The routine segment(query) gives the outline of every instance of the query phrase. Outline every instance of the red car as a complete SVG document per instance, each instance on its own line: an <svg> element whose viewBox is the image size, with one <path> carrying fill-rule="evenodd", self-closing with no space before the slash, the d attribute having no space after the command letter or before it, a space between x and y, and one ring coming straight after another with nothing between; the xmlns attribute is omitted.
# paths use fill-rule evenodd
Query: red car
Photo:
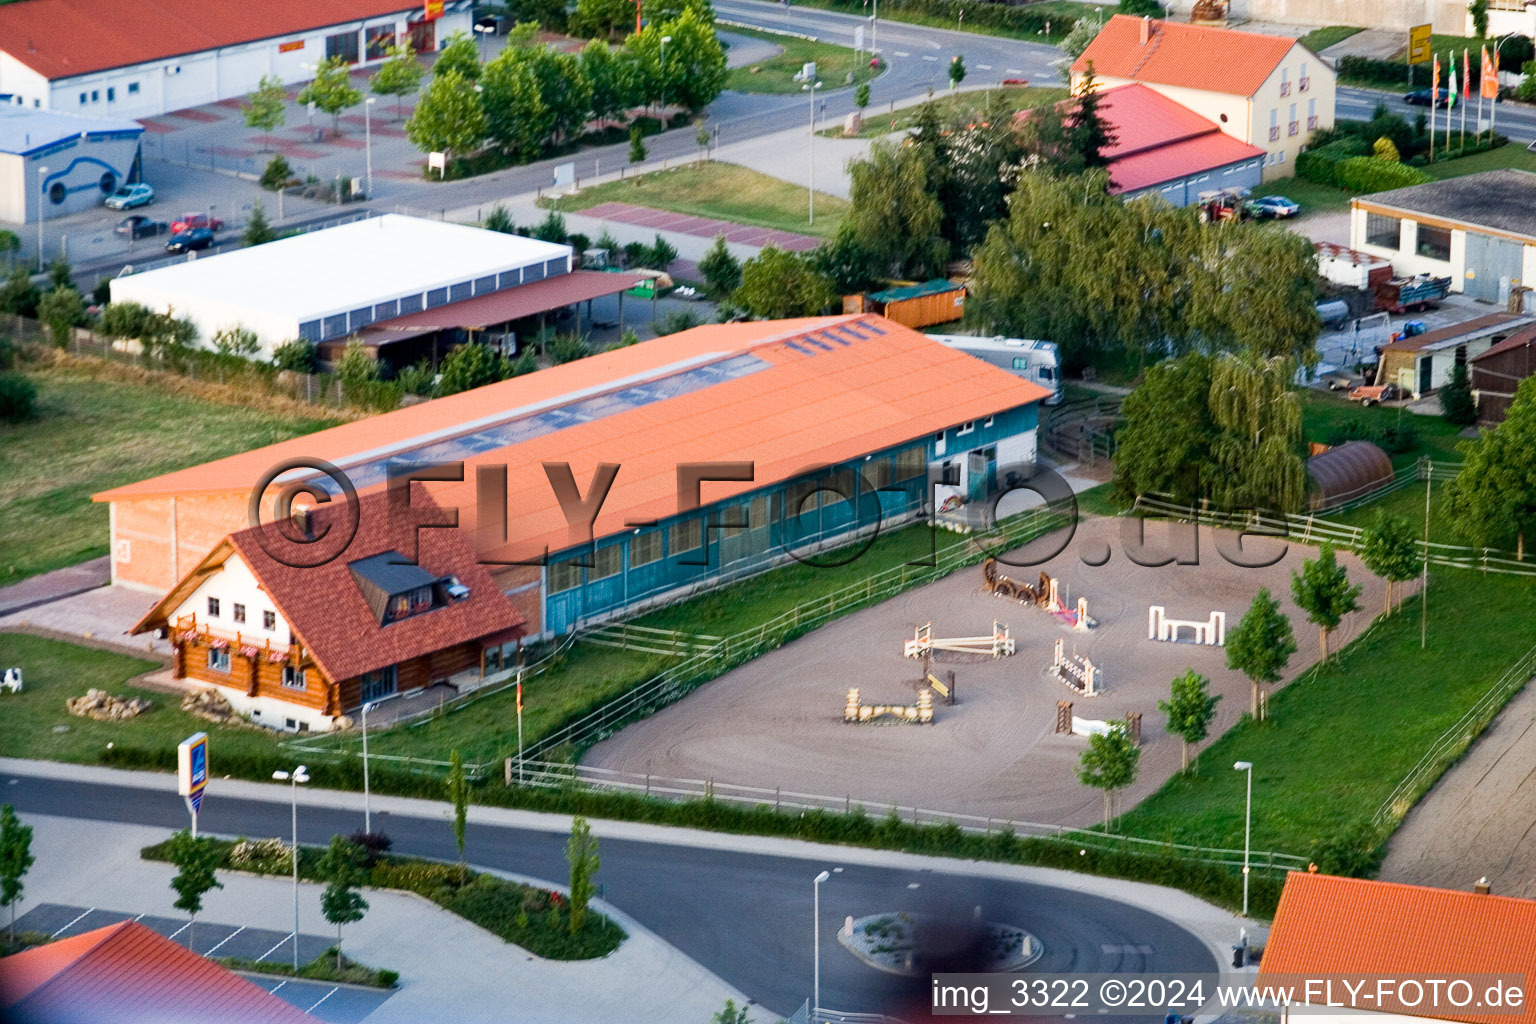
<svg viewBox="0 0 1536 1024"><path fill-rule="evenodd" d="M213 231L223 230L224 223L221 219L215 218L210 219L206 213L198 212L187 212L170 225L170 232L174 234L197 228L207 228Z"/></svg>

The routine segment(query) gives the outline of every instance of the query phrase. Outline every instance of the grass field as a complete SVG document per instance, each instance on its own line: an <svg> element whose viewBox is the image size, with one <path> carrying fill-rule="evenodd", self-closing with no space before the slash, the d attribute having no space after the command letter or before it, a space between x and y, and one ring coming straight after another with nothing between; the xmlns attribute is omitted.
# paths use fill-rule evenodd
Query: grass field
<svg viewBox="0 0 1536 1024"><path fill-rule="evenodd" d="M1300 38L1299 42L1314 52L1318 52L1362 31L1361 27L1340 25L1338 26L1327 26L1313 30Z"/></svg>
<svg viewBox="0 0 1536 1024"><path fill-rule="evenodd" d="M1377 406L1366 408L1348 400L1345 393L1307 389L1301 392L1304 437L1308 441L1327 443L1334 431L1347 424L1360 424L1376 430L1396 426L1411 426L1417 437L1418 444L1413 450L1392 456L1395 467L1413 464L1421 455L1439 461L1461 462L1459 428L1439 417L1413 413L1402 407L1388 408Z"/></svg>
<svg viewBox="0 0 1536 1024"><path fill-rule="evenodd" d="M58 367L28 372L38 389L38 417L27 423L0 426L0 522L34 524L31 528L0 530L0 585L107 553L108 507L90 502L92 493L321 429L336 421L284 417L252 408L224 405L191 397L167 385L106 380Z"/></svg>
<svg viewBox="0 0 1536 1024"><path fill-rule="evenodd" d="M1174 779L1118 822L1118 827L1137 836L1232 848L1243 847L1245 779L1230 767L1238 759L1254 763L1253 847L1307 855L1321 842L1367 822L1435 739L1451 726L1536 639L1536 589L1524 578L1445 570L1433 573L1429 601L1428 649L1421 650L1418 599L1405 602L1401 612L1346 648L1335 664L1280 691L1271 701L1269 723L1242 723L1200 753L1198 776ZM1299 634L1300 658L1311 658L1318 642L1312 630Z"/></svg>
<svg viewBox="0 0 1536 1024"><path fill-rule="evenodd" d="M820 237L832 237L848 210L849 201L819 191L816 196L816 224L807 225L807 194L804 188L738 165L709 161L629 178L584 189L577 195L543 200L546 207L572 213L608 202L619 202Z"/></svg>
<svg viewBox="0 0 1536 1024"><path fill-rule="evenodd" d="M794 79L806 62L815 61L823 92L839 89L875 78L880 73L869 66L869 57L842 46L772 33L761 32L732 26L730 32L770 42L782 48L782 53L763 61L729 70L724 88L741 92L782 94L802 92L802 83ZM846 81L849 74L853 74L853 82Z"/></svg>
<svg viewBox="0 0 1536 1024"><path fill-rule="evenodd" d="M905 108L892 114L867 114L860 132L854 136L845 135L840 127L822 130L819 134L834 138L853 137L864 138L877 137L909 128L916 123L922 108L918 105ZM974 91L935 96L931 101L938 110L941 121L949 123L968 114L979 114L993 91L982 92ZM1030 108L1066 98L1069 92L1064 88L1050 87L1009 87L1000 89L1011 110L1016 111Z"/></svg>

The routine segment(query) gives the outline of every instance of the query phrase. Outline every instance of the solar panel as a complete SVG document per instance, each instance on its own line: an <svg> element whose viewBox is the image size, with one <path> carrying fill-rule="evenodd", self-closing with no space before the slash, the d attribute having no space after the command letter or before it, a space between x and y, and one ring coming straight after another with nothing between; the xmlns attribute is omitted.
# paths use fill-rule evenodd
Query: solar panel
<svg viewBox="0 0 1536 1024"><path fill-rule="evenodd" d="M785 341L784 345L788 348L802 355L811 356L815 354L808 349L796 344L794 341Z"/></svg>
<svg viewBox="0 0 1536 1024"><path fill-rule="evenodd" d="M802 340L809 344L813 345L822 350L828 352L833 351L833 347L814 335L806 335Z"/></svg>

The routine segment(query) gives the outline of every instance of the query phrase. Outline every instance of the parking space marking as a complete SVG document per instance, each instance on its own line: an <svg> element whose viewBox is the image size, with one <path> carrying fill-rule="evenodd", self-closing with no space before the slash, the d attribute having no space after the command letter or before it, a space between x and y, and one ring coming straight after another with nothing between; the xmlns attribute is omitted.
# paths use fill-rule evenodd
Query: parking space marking
<svg viewBox="0 0 1536 1024"><path fill-rule="evenodd" d="M989 65L982 64L978 64L977 67L980 70L993 70L993 66Z"/></svg>
<svg viewBox="0 0 1536 1024"><path fill-rule="evenodd" d="M274 952L280 948L294 936L291 931L282 939L256 959L259 961L264 960Z"/></svg>
<svg viewBox="0 0 1536 1024"><path fill-rule="evenodd" d="M902 51L893 51L894 56L902 57L906 57L910 56L910 52Z"/></svg>
<svg viewBox="0 0 1536 1024"><path fill-rule="evenodd" d="M92 913L96 909L93 907L88 909L74 918L57 931L52 934L52 938L57 938L80 920Z"/></svg>
<svg viewBox="0 0 1536 1024"><path fill-rule="evenodd" d="M1022 69L1012 68L1008 68L1004 70L1009 74L1020 75L1024 73Z"/></svg>
<svg viewBox="0 0 1536 1024"><path fill-rule="evenodd" d="M339 986L332 988L323 996L304 1011L307 1013L313 1013L315 1009L327 1000L339 990Z"/></svg>
<svg viewBox="0 0 1536 1024"><path fill-rule="evenodd" d="M929 55L923 55L922 60L932 62L938 60L937 56Z"/></svg>
<svg viewBox="0 0 1536 1024"><path fill-rule="evenodd" d="M245 926L240 926L228 936L203 953L204 956L212 956L214 952L230 940L245 930Z"/></svg>

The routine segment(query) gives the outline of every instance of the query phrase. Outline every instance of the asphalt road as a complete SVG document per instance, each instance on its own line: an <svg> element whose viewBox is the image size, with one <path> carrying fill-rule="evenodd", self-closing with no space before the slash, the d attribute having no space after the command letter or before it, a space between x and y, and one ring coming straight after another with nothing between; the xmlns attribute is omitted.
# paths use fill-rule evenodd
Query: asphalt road
<svg viewBox="0 0 1536 1024"><path fill-rule="evenodd" d="M1418 114L1428 115L1429 107L1406 104L1402 98L1407 89L1390 92L1352 87L1339 87L1336 96L1336 117L1344 119L1368 120L1377 105L1385 102L1390 112L1403 116L1411 125ZM1500 103L1495 118L1494 130L1508 136L1514 142L1527 143L1536 137L1536 108L1526 105ZM1467 106L1467 131L1474 131L1478 108L1476 97ZM1436 110L1438 140L1445 128L1446 109ZM1461 107L1455 109L1451 130L1454 139L1461 123ZM1490 105L1484 103L1484 118L1488 116Z"/></svg>
<svg viewBox="0 0 1536 1024"><path fill-rule="evenodd" d="M1031 972L1214 972L1219 968L1207 947L1187 930L1139 907L1050 887L895 868L880 868L614 839L601 840L603 898L775 1013L789 1015L809 996L812 985L812 877L823 867L837 871L821 890L822 1003L831 1008L862 1012L910 1010L915 994L891 977L866 966L838 946L835 935L846 914L858 917L881 912L950 910L967 915L979 905L986 919L1021 926L1041 939L1046 951ZM185 827L186 812L179 796L159 791L10 775L2 792L19 812L174 828ZM466 846L474 864L551 880L565 879L564 835L474 823L472 811ZM205 803L200 824L205 835L289 836L290 803L221 798ZM392 836L396 852L446 859L456 856L451 831L444 820L376 814L375 827ZM301 806L299 817L300 841L317 845L361 827L360 813Z"/></svg>

